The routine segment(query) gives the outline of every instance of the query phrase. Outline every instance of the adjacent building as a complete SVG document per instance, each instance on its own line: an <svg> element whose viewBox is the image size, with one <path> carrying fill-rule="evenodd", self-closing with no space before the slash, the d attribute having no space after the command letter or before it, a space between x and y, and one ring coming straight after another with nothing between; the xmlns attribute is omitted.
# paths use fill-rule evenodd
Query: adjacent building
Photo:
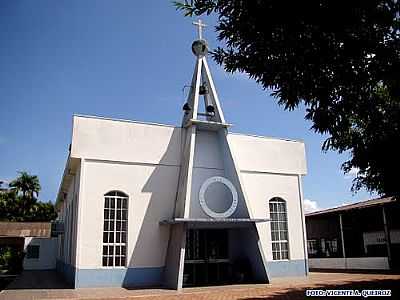
<svg viewBox="0 0 400 300"><path fill-rule="evenodd" d="M398 269L400 265L400 221L398 217L400 212L400 203L393 198L379 198L306 214L307 239L309 263L310 269L370 269L381 270Z"/></svg>
<svg viewBox="0 0 400 300"><path fill-rule="evenodd" d="M52 236L52 224L49 222L5 222L3 220L0 224L0 248L5 247L11 247L16 250L24 253L22 264L23 269L28 270L51 270L56 268L57 237Z"/></svg>

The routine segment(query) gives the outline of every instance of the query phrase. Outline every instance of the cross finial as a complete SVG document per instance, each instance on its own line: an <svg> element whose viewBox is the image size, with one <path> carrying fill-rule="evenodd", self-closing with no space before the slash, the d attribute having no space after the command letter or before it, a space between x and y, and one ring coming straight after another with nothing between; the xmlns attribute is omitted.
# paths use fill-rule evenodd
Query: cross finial
<svg viewBox="0 0 400 300"><path fill-rule="evenodd" d="M198 32L199 40L202 40L202 31L203 27L204 27L208 26L202 22L200 18L197 22L193 22L192 24L198 27Z"/></svg>

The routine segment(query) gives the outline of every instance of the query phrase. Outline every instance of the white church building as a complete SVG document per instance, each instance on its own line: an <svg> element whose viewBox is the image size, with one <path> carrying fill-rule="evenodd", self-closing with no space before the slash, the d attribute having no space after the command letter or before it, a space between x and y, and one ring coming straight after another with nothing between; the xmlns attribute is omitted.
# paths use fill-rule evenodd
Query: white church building
<svg viewBox="0 0 400 300"><path fill-rule="evenodd" d="M308 272L302 192L302 176L306 174L305 145L299 141L233 133L228 130L230 126L226 121L206 59L207 45L201 36L202 22L198 22L200 39L193 43L192 50L196 58L195 67L187 102L184 106L182 125L178 126L78 115L73 116L72 141L57 199L59 221L63 223L63 230L58 239L57 268L74 287L123 286L127 287L160 286L176 289L189 286L265 282L284 276L306 276Z"/></svg>

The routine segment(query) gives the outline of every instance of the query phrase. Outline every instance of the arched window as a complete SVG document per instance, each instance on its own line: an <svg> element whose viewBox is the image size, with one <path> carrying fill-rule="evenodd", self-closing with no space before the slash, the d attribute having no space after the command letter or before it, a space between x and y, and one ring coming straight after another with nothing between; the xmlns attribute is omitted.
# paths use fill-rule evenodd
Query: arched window
<svg viewBox="0 0 400 300"><path fill-rule="evenodd" d="M107 267L122 266L126 266L126 256L127 234L128 208L128 196L122 192L116 191L111 191L104 195L104 211L103 244L102 265Z"/></svg>
<svg viewBox="0 0 400 300"><path fill-rule="evenodd" d="M275 197L269 201L270 217L271 232L272 248L273 260L278 260L289 259L288 235L287 216L286 202L283 199Z"/></svg>

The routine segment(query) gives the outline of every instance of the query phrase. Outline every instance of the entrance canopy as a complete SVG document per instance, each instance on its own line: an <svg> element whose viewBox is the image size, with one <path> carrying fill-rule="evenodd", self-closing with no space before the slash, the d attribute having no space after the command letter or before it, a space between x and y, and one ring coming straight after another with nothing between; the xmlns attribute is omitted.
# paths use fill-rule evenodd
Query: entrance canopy
<svg viewBox="0 0 400 300"><path fill-rule="evenodd" d="M172 219L160 221L160 225L170 225L185 224L189 227L200 227L204 226L208 227L212 226L213 227L225 228L234 227L243 227L257 223L268 222L270 219L265 218L265 219L238 218L214 218L216 219L208 218L174 218Z"/></svg>

